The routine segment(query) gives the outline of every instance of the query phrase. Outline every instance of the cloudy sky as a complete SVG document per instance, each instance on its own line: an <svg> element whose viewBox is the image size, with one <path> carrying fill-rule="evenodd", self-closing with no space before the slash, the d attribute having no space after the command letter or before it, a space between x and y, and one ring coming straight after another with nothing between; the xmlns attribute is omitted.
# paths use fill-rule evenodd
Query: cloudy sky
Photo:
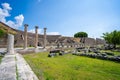
<svg viewBox="0 0 120 80"><path fill-rule="evenodd" d="M50 34L58 34L66 36L73 36L75 32L83 31L87 32L89 36L94 38L102 36L102 33L109 32L115 30L120 30L120 0L0 0L0 21L4 22L5 23L14 28L22 30L24 29L23 25L25 24L29 24L28 31L33 32L34 32L34 28L35 26L39 26L39 33L43 33L43 28L46 27L47 27L47 33Z"/></svg>

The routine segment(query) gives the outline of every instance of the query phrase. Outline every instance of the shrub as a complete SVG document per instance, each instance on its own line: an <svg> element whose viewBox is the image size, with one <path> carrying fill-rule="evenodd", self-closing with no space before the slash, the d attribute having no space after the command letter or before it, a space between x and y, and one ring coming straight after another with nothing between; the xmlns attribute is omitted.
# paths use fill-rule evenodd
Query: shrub
<svg viewBox="0 0 120 80"><path fill-rule="evenodd" d="M0 29L0 37L2 37L6 34L5 33L4 31Z"/></svg>

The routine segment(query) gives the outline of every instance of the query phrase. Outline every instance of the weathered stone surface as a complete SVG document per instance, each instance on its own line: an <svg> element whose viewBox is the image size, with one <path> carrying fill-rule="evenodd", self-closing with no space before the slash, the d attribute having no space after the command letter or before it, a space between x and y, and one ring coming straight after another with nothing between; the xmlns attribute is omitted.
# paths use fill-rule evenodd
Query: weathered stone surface
<svg viewBox="0 0 120 80"><path fill-rule="evenodd" d="M35 26L35 48L39 47L38 46L38 26Z"/></svg>
<svg viewBox="0 0 120 80"><path fill-rule="evenodd" d="M27 49L27 29L28 25L26 23L24 26L24 49Z"/></svg>
<svg viewBox="0 0 120 80"><path fill-rule="evenodd" d="M35 53L47 51L48 50L41 48L43 47L39 48L40 47L36 48L31 48L25 49L19 48L15 48L15 50L17 53L24 54Z"/></svg>
<svg viewBox="0 0 120 80"><path fill-rule="evenodd" d="M8 45L7 50L8 54L14 54L14 35L10 34L8 34Z"/></svg>
<svg viewBox="0 0 120 80"><path fill-rule="evenodd" d="M7 53L3 59L2 58L2 63L0 65L0 80L16 80L16 68L15 55L8 54Z"/></svg>
<svg viewBox="0 0 120 80"><path fill-rule="evenodd" d="M44 48L46 48L46 41L47 43L46 38L46 32L47 28L44 28Z"/></svg>
<svg viewBox="0 0 120 80"><path fill-rule="evenodd" d="M38 79L30 67L24 59L20 54L16 54L17 66L18 76L18 80L38 80Z"/></svg>
<svg viewBox="0 0 120 80"><path fill-rule="evenodd" d="M6 54L4 58L3 58L1 63L0 66L0 80L17 80L18 77L18 80L38 80L38 79L30 67L26 62L23 57L19 54Z"/></svg>

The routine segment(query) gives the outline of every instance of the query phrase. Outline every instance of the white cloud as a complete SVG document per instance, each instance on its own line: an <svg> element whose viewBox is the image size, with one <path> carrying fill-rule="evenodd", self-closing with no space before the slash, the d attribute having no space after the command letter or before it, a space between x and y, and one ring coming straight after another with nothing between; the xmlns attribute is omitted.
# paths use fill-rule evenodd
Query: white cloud
<svg viewBox="0 0 120 80"><path fill-rule="evenodd" d="M24 19L24 17L21 13L20 15L15 17L16 23L19 25L17 26L21 26Z"/></svg>
<svg viewBox="0 0 120 80"><path fill-rule="evenodd" d="M12 10L12 7L11 9L10 4L6 3L2 3L4 4L0 4L2 5L4 9L8 10Z"/></svg>
<svg viewBox="0 0 120 80"><path fill-rule="evenodd" d="M9 11L13 9L9 6L11 5L7 3L2 3L1 6L2 4L2 8L0 8L0 21L5 23L11 27L13 28L17 28L21 26L22 26L24 20L24 16L21 14L17 16L14 17L15 21L16 22L14 22L10 20L8 20L7 22L6 17L9 17L10 16Z"/></svg>
<svg viewBox="0 0 120 80"><path fill-rule="evenodd" d="M9 16L10 16L9 11L10 10L12 9L9 5L8 3L5 3L1 4L3 8L4 9L0 8L0 21L4 22L5 24L6 20L5 18Z"/></svg>
<svg viewBox="0 0 120 80"><path fill-rule="evenodd" d="M27 32L35 33L35 29L32 29ZM38 29L38 34L41 34L42 33L42 29Z"/></svg>
<svg viewBox="0 0 120 80"><path fill-rule="evenodd" d="M46 34L51 35L60 35L60 33L58 32L49 32Z"/></svg>
<svg viewBox="0 0 120 80"><path fill-rule="evenodd" d="M47 32L47 35L60 35L60 33L58 32ZM38 34L44 34L44 33L43 29L38 29ZM27 32L35 33L35 28L30 30Z"/></svg>
<svg viewBox="0 0 120 80"><path fill-rule="evenodd" d="M24 16L21 14L15 17L16 22L14 22L10 20L6 22L6 24L14 28L18 28L18 27L22 26L22 24L24 20Z"/></svg>

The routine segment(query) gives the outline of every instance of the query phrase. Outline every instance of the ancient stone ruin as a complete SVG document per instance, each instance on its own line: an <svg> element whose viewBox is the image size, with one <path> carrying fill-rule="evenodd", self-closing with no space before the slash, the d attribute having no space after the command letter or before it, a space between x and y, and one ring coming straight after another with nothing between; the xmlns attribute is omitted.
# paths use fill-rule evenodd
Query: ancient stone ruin
<svg viewBox="0 0 120 80"><path fill-rule="evenodd" d="M8 42L7 46L8 44L7 49L7 53L10 54L14 54L14 35L10 34L8 34Z"/></svg>
<svg viewBox="0 0 120 80"><path fill-rule="evenodd" d="M79 38L70 37L66 37L59 35L47 35L46 31L47 29L48 28L44 28L44 34L38 34L38 26L35 26L35 33L31 33L26 30L29 28L27 23L26 25L25 23L24 27L24 31L19 30L15 29L12 28L5 24L1 22L0 23L0 27L1 29L5 28L3 29L14 32L14 47L24 47L22 48L27 49L27 47L33 47L37 48L39 45L39 47L48 48L52 47L53 48L58 48L65 47L63 48L76 47L84 47L88 46L93 47L97 45L104 45L105 43L105 41L100 39L89 38L85 38L84 40L84 44L83 42L83 39ZM0 47L7 47L7 37L3 37L2 39L1 37L0 43Z"/></svg>

